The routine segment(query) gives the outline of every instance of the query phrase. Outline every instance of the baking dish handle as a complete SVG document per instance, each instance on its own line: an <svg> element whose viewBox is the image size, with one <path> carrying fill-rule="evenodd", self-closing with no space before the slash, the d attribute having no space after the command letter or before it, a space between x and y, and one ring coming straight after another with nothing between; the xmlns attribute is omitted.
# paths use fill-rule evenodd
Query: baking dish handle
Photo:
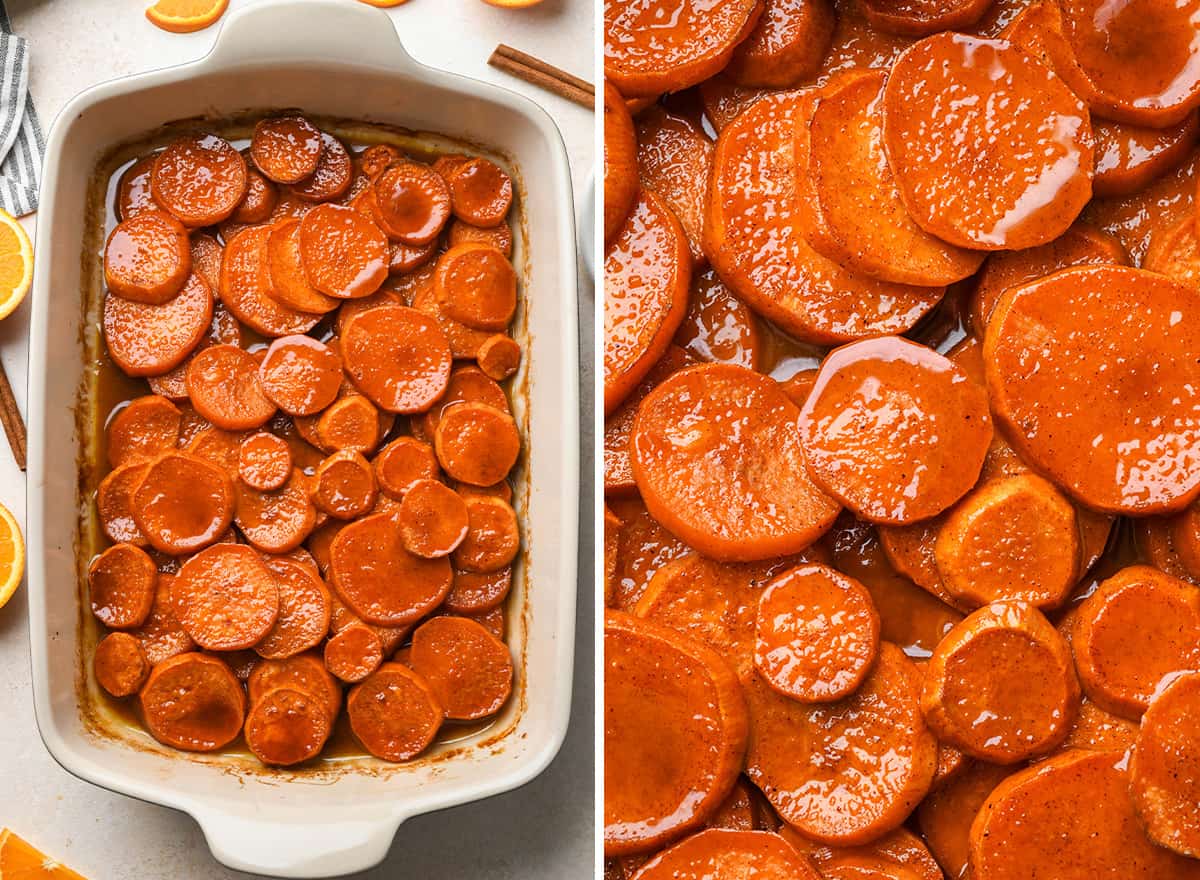
<svg viewBox="0 0 1200 880"><path fill-rule="evenodd" d="M402 818L391 815L355 818L342 815L319 820L281 821L234 813L200 811L193 813L215 858L229 868L254 874L285 878L326 878L358 873L377 865L385 858Z"/></svg>
<svg viewBox="0 0 1200 880"><path fill-rule="evenodd" d="M261 0L233 11L222 24L212 50L202 63L218 66L235 65L247 62L329 60L407 69L419 67L404 48L388 15L381 9L348 0Z"/></svg>

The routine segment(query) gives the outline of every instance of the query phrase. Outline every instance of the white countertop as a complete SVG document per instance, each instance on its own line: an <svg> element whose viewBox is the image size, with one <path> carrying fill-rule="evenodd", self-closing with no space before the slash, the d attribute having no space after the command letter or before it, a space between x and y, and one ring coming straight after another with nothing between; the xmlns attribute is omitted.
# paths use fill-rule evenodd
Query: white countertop
<svg viewBox="0 0 1200 880"><path fill-rule="evenodd" d="M517 792L409 821L399 829L388 860L363 878L574 880L591 875L593 854L593 514L590 500L594 484L591 455L584 455L581 478L580 583L574 705L570 733L557 759L542 776ZM0 822L92 880L133 880L249 877L223 868L211 858L197 825L186 815L116 795L73 778L55 764L40 741L33 716L24 586L0 613ZM390 13L407 47L419 61L504 85L541 102L558 124L567 146L578 198L594 163L593 113L487 67L486 59L498 41L510 44L593 81L594 4L589 0L548 0L528 10L498 10L478 0L411 0ZM31 41L31 88L44 130L71 95L101 80L196 59L209 50L217 28L183 36L160 31L144 20L142 0L7 0L15 32ZM593 448L593 296L580 270L581 441L585 451ZM27 303L0 325L0 357L25 413ZM25 480L0 436L0 500L23 521ZM25 222L32 235L36 214ZM254 0L230 0L233 8Z"/></svg>

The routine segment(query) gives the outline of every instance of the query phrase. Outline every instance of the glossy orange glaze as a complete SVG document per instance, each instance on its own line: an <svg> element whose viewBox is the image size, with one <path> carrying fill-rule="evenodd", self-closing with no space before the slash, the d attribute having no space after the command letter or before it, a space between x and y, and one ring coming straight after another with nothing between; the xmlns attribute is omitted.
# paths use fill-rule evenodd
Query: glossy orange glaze
<svg viewBox="0 0 1200 880"><path fill-rule="evenodd" d="M1117 123L1099 119L1093 120L1093 129L1096 141L1093 192L1098 197L1121 196L1140 191L1157 178L1168 172L1185 159L1200 137L1200 119L1194 111L1181 122L1166 128L1153 128Z"/></svg>
<svg viewBox="0 0 1200 880"><path fill-rule="evenodd" d="M740 300L733 296L711 268L694 274L688 311L675 335L674 342L699 361L731 363L759 370L764 357L765 343L759 320Z"/></svg>
<svg viewBox="0 0 1200 880"><path fill-rule="evenodd" d="M1086 108L1052 71L1009 43L946 33L924 39L899 57L889 76L884 95L884 139L903 202L919 226L952 244L989 250L1028 248L1054 239L1072 223L1090 198L1093 155L1090 120ZM993 170L982 180L975 172L982 166ZM945 130L959 131L960 137L946 139Z"/></svg>
<svg viewBox="0 0 1200 880"><path fill-rule="evenodd" d="M832 0L766 0L764 11L756 26L737 48L725 72L739 85L762 88L787 88L803 83L815 73L830 44L836 21Z"/></svg>
<svg viewBox="0 0 1200 880"><path fill-rule="evenodd" d="M1200 754L1196 746L1200 727L1200 672L1191 671L1163 681L1143 718L1130 763L1131 789L1135 808L1150 837L1161 845L1192 858L1200 857Z"/></svg>
<svg viewBox="0 0 1200 880"><path fill-rule="evenodd" d="M758 880L817 880L820 876L785 839L771 832L712 829L695 835L666 850L646 864L636 876L641 880L698 880L726 876L752 876Z"/></svg>
<svg viewBox="0 0 1200 880"><path fill-rule="evenodd" d="M681 224L687 237L693 260L704 261L700 246L706 190L703 182L707 181L711 166L713 143L699 126L686 117L672 114L663 108L656 106L639 115L636 124L638 173L642 184L660 196Z"/></svg>

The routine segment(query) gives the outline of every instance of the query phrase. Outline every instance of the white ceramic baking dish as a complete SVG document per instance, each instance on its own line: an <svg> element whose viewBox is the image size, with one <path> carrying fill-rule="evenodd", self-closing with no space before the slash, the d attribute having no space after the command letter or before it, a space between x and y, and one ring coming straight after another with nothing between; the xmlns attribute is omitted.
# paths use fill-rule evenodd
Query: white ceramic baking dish
<svg viewBox="0 0 1200 880"><path fill-rule="evenodd" d="M398 825L408 817L497 794L526 783L546 767L561 745L568 721L573 662L578 484L578 361L576 337L576 253L570 175L560 134L548 115L528 99L497 87L424 67L407 56L387 15L351 0L264 0L227 17L210 55L195 63L116 80L90 89L69 102L49 133L38 224L30 349L28 511L30 617L36 716L45 745L65 770L107 789L188 812L199 823L216 858L235 869L283 877L325 877L360 871L382 861ZM514 405L527 424L527 454L517 498L528 547L508 611L509 638L518 666L518 685L507 709L491 728L404 766L355 758L321 773L265 772L240 759L178 753L97 727L81 708L90 683L80 660L86 626L81 621L78 564L80 492L76 466L84 439L74 415L84 376L81 246L85 239L89 179L100 155L169 121L192 117L226 118L242 110L298 107L311 114L389 124L486 145L516 173L521 219L515 263L523 276L524 400Z"/></svg>

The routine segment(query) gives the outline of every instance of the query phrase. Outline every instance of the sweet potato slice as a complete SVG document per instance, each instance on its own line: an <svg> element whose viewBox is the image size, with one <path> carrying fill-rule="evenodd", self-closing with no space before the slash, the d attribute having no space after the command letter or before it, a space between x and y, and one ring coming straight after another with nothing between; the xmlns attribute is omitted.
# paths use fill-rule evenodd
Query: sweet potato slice
<svg viewBox="0 0 1200 880"><path fill-rule="evenodd" d="M1200 138L1200 116L1194 111L1179 122L1164 128L1154 128L1093 119L1096 163L1093 190L1095 197L1114 197L1131 195L1138 192L1182 163Z"/></svg>
<svg viewBox="0 0 1200 880"><path fill-rule="evenodd" d="M1009 291L1002 298L988 325L984 356L992 409L1021 457L1086 506L1103 512L1145 515L1182 509L1200 493L1200 472L1191 465L1200 436L1200 323L1200 303L1193 290L1155 273L1113 265L1070 268ZM1169 426L1161 424L1162 412L1172 412ZM1127 320L1129 313L1139 315L1135 324Z"/></svg>
<svg viewBox="0 0 1200 880"><path fill-rule="evenodd" d="M804 702L833 702L848 696L859 687L875 662L879 644L880 619L869 593L863 585L825 565L807 565L776 575L759 596L755 626L755 667L764 681L783 695Z"/></svg>
<svg viewBox="0 0 1200 880"><path fill-rule="evenodd" d="M671 629L610 610L605 614L604 851L608 857L647 851L703 824L719 807L737 779L746 745L747 719L745 704L734 674L713 650ZM695 761L697 754L705 754L705 761Z"/></svg>
<svg viewBox="0 0 1200 880"><path fill-rule="evenodd" d="M434 479L425 479L413 483L404 494L397 515L397 521L405 547L414 554L428 558L447 556L458 548L467 536L469 523L468 506L460 496L446 485Z"/></svg>
<svg viewBox="0 0 1200 880"><path fill-rule="evenodd" d="M118 220L123 221L131 218L144 211L159 210L151 194L150 177L157 154L150 154L133 161L122 173L118 181L114 210Z"/></svg>
<svg viewBox="0 0 1200 880"><path fill-rule="evenodd" d="M330 626L331 606L329 594L315 570L310 570L303 564L287 557L277 556L266 559L267 569L274 575L279 599L279 613L271 628L253 648L259 656L269 659L281 659L299 654L318 645L326 635Z"/></svg>
<svg viewBox="0 0 1200 880"><path fill-rule="evenodd" d="M330 547L330 577L339 597L365 622L386 626L398 626L415 622L438 606L450 588L453 573L447 558L425 559L414 555L405 548L395 521L388 514L373 514L356 520L338 533Z"/></svg>
<svg viewBox="0 0 1200 880"><path fill-rule="evenodd" d="M868 22L874 27L887 32L908 37L920 37L946 30L959 31L966 30L983 16L992 4L993 0L865 0L862 9Z"/></svg>
<svg viewBox="0 0 1200 880"><path fill-rule="evenodd" d="M266 118L256 123L250 147L251 156L256 166L270 179L280 184L296 184L308 178L316 171L323 148L321 133L312 123L300 116Z"/></svg>
<svg viewBox="0 0 1200 880"><path fill-rule="evenodd" d="M271 282L266 292L286 307L311 314L324 314L336 309L342 300L332 296L328 296L313 285L304 267L300 245L301 220L291 217L273 225L267 238L267 252L268 270Z"/></svg>
<svg viewBox="0 0 1200 880"><path fill-rule="evenodd" d="M796 126L815 98L812 91L771 94L755 102L722 130L715 149L702 248L719 275L739 299L801 341L830 346L862 337L907 331L940 301L945 289L885 283L849 272L816 252L807 244L799 216L795 182L797 166L807 165L807 157L796 156Z"/></svg>
<svg viewBox="0 0 1200 880"><path fill-rule="evenodd" d="M448 475L461 482L477 486L491 486L504 480L516 463L520 453L521 439L515 421L508 413L486 404L466 402L447 408L438 422L434 438L434 447L439 463Z"/></svg>
<svg viewBox="0 0 1200 880"><path fill-rule="evenodd" d="M320 132L322 146L316 168L307 178L291 186L290 191L297 197L306 201L316 202L331 201L341 198L351 186L353 174L353 164L348 151L338 139L325 132Z"/></svg>
<svg viewBox="0 0 1200 880"><path fill-rule="evenodd" d="M377 486L372 468L365 458L355 450L345 449L334 453L322 461L312 475L310 493L314 505L328 515L345 520L353 519L370 511L376 502Z"/></svg>
<svg viewBox="0 0 1200 880"><path fill-rule="evenodd" d="M132 497L132 512L137 525L153 547L161 552L175 555L193 552L218 541L232 523L234 503L234 488L228 474L216 465L187 453L169 452L152 461Z"/></svg>
<svg viewBox="0 0 1200 880"><path fill-rule="evenodd" d="M163 211L144 211L115 225L107 240L103 259L105 283L112 292L127 299L151 305L162 305L176 296L183 287L192 269L191 249L186 228L172 216Z"/></svg>
<svg viewBox="0 0 1200 880"><path fill-rule="evenodd" d="M745 683L751 719L751 732L746 761L747 772L786 823L808 838L833 845L861 844L897 828L930 789L937 762L937 741L922 719L919 700L920 674L897 646L881 641L876 666L855 694L843 701L827 704L803 704L781 696L758 678ZM845 748L851 736L857 748Z"/></svg>
<svg viewBox="0 0 1200 880"><path fill-rule="evenodd" d="M313 758L320 752L332 732L332 723L324 706L318 698L303 692L287 688L278 688L267 693L252 705L246 717L244 730L247 748L263 763L274 766L292 766Z"/></svg>
<svg viewBox="0 0 1200 880"><path fill-rule="evenodd" d="M387 304L358 314L345 325L339 340L345 370L357 388L381 408L395 413L412 413L427 410L444 392L449 380L452 356L446 336L434 320L415 309L396 304Z"/></svg>
<svg viewBox="0 0 1200 880"><path fill-rule="evenodd" d="M383 231L371 220L350 207L333 204L321 204L309 211L299 223L297 243L304 273L311 285L322 294L339 299L353 299L365 297L375 292L387 277L389 261L388 243Z"/></svg>
<svg viewBox="0 0 1200 880"><path fill-rule="evenodd" d="M992 250L1028 248L1051 241L1068 228L1090 198L1093 156L1090 120L1086 106L1048 67L1010 42L943 33L922 40L903 53L892 68L884 93L883 135L888 161L903 201L914 221L928 232L958 247ZM996 102L1003 102L1011 112L993 113ZM961 135L949 141L943 136L948 127Z"/></svg>
<svg viewBox="0 0 1200 880"><path fill-rule="evenodd" d="M671 114L662 107L654 107L640 115L636 123L637 139L637 168L642 186L659 196L679 221L686 235L693 261L700 263L706 261L700 246L704 215L706 187L696 183L709 179L714 145L699 124L684 116Z"/></svg>
<svg viewBox="0 0 1200 880"><path fill-rule="evenodd" d="M816 74L829 47L837 20L833 4L827 0L766 0L762 16L744 41L738 45L724 74L741 86L764 88L790 88L811 78Z"/></svg>
<svg viewBox="0 0 1200 880"><path fill-rule="evenodd" d="M105 427L105 437L108 461L115 468L128 464L153 458L176 447L179 435L181 416L179 409L166 398L156 395L147 395L130 401L111 415Z"/></svg>
<svg viewBox="0 0 1200 880"><path fill-rule="evenodd" d="M886 834L871 843L853 847L831 846L809 840L785 825L780 831L780 835L814 866L825 880L944 880L944 875L930 852L916 835L902 827Z"/></svg>
<svg viewBox="0 0 1200 880"><path fill-rule="evenodd" d="M442 176L433 168L414 162L401 162L382 172L373 185L377 221L388 237L409 245L420 246L425 245L437 238L451 216L452 199L450 190Z"/></svg>
<svg viewBox="0 0 1200 880"><path fill-rule="evenodd" d="M248 226L227 239L221 270L220 293L221 301L237 319L263 336L276 337L306 333L319 323L321 315L299 311L283 304L283 300L275 290L271 276L268 244L272 226Z"/></svg>
<svg viewBox="0 0 1200 880"><path fill-rule="evenodd" d="M948 285L974 274L985 254L946 243L918 226L904 205L884 152L882 131L884 71L845 76L822 87L810 117L799 119L796 138L806 141L807 164L796 168L799 205L805 216L804 230L809 244L822 255L853 272L886 282L931 287Z"/></svg>
<svg viewBox="0 0 1200 880"><path fill-rule="evenodd" d="M512 180L506 172L493 162L477 156L459 164L444 176L450 191L452 212L460 220L484 228L494 227L504 222L513 201L513 189Z"/></svg>
<svg viewBox="0 0 1200 880"><path fill-rule="evenodd" d="M277 579L253 549L242 544L218 544L196 554L185 562L171 586L171 604L181 624L196 643L209 650L238 650L255 646L275 625L279 611L279 593Z"/></svg>
<svg viewBox="0 0 1200 880"><path fill-rule="evenodd" d="M278 436L265 432L260 432L246 438L239 447L238 460L238 474L240 479L253 489L267 491L279 488L286 482L292 471L292 459L290 449L286 441Z"/></svg>
<svg viewBox="0 0 1200 880"><path fill-rule="evenodd" d="M430 445L411 437L400 437L381 449L372 462L379 488L384 493L398 500L402 500L405 493L418 481L435 479L439 471L436 455Z"/></svg>
<svg viewBox="0 0 1200 880"><path fill-rule="evenodd" d="M483 244L467 243L448 248L438 259L434 279L434 288L440 307L445 314L471 328L496 332L506 329L513 318L517 305L517 289L516 274L511 263L499 250Z"/></svg>
<svg viewBox="0 0 1200 880"><path fill-rule="evenodd" d="M137 525L132 509L132 496L149 466L149 462L138 462L116 467L101 481L96 493L96 507L103 533L114 543L129 543L143 548L149 542Z"/></svg>
<svg viewBox="0 0 1200 880"><path fill-rule="evenodd" d="M473 720L493 715L501 709L511 694L514 671L512 659L507 646L474 620L462 617L439 615L423 623L414 631L409 666L425 679L450 720Z"/></svg>
<svg viewBox="0 0 1200 880"><path fill-rule="evenodd" d="M217 345L206 348L190 360L186 376L188 395L194 408L211 423L227 431L237 431L257 428L265 424L276 411L275 403L265 395L259 372L259 363L253 355L234 345Z"/></svg>
<svg viewBox="0 0 1200 880"><path fill-rule="evenodd" d="M129 696L139 691L149 675L151 668L138 639L128 633L114 632L107 635L96 646L93 657L93 667L95 678L102 688L113 697L121 698Z"/></svg>
<svg viewBox="0 0 1200 880"><path fill-rule="evenodd" d="M977 814L970 832L969 866L973 880L1012 880L1028 876L1029 860L1036 859L1040 869L1057 880L1090 880L1103 875L1134 876L1147 880L1193 880L1200 875L1200 864L1155 845L1146 835L1134 813L1124 755L1114 753L1073 751L1058 755L1008 777L991 792Z"/></svg>
<svg viewBox="0 0 1200 880"><path fill-rule="evenodd" d="M150 186L154 201L188 227L195 228L210 226L227 219L242 201L247 187L247 166L241 154L225 140L212 134L197 134L179 138L157 154L150 176Z"/></svg>
<svg viewBox="0 0 1200 880"><path fill-rule="evenodd" d="M993 434L986 392L952 361L923 346L898 337L859 341L835 350L823 362L814 387L801 412L800 429L805 459L815 482L860 516L878 523L906 524L939 514L964 495L977 480Z"/></svg>
<svg viewBox="0 0 1200 880"><path fill-rule="evenodd" d="M307 477L300 471L294 468L286 483L279 489L267 491L256 490L240 482L236 485L236 499L235 522L247 541L262 552L279 554L289 552L302 544L316 525L316 510L309 497Z"/></svg>
<svg viewBox="0 0 1200 880"><path fill-rule="evenodd" d="M347 702L347 712L352 730L367 751L383 760L398 762L414 758L428 747L441 727L444 716L442 708L427 683L416 673L400 663L387 663L351 690Z"/></svg>
<svg viewBox="0 0 1200 880"><path fill-rule="evenodd" d="M138 377L162 375L179 366L198 345L209 328L213 315L213 293L199 275L192 273L177 296L162 305L153 305L136 302L111 294L105 295L103 311L103 333L107 354L126 375Z"/></svg>
<svg viewBox="0 0 1200 880"><path fill-rule="evenodd" d="M605 258L604 338L604 404L606 413L610 412L629 394L666 350L686 311L691 264L686 237L677 219L657 195L643 189L619 233L608 246Z"/></svg>
<svg viewBox="0 0 1200 880"><path fill-rule="evenodd" d="M768 340L757 319L747 306L734 296L710 267L693 275L688 310L674 338L674 343L698 361L732 363L755 370L766 356ZM646 377L651 378L660 369L657 365ZM638 397L636 390L626 402ZM670 348L660 364L670 356Z"/></svg>
<svg viewBox="0 0 1200 880"><path fill-rule="evenodd" d="M1052 750L1066 738L1078 709L1080 691L1068 646L1052 625L1032 606L1023 602L995 602L972 613L947 634L934 651L926 673L922 703L926 720L938 737L974 757L996 763L1015 763Z"/></svg>
<svg viewBox="0 0 1200 880"><path fill-rule="evenodd" d="M768 831L709 829L693 835L657 854L633 876L638 880L671 880L682 877L703 877L715 880L732 880L740 876L752 876L759 880L815 880L828 874L819 874L782 836Z"/></svg>
<svg viewBox="0 0 1200 880"><path fill-rule="evenodd" d="M815 486L808 474L801 445L799 410L773 380L736 365L712 364L689 368L673 375L647 395L638 411L632 431L631 450L634 477L648 509L669 530L701 552L725 562L768 558L802 550L829 528L839 509L836 503Z"/></svg>
<svg viewBox="0 0 1200 880"><path fill-rule="evenodd" d="M1140 718L1164 678L1174 672L1196 668L1200 660L1200 595L1194 587L1147 566L1130 566L1107 579L1081 604L1071 642L1081 683L1088 698L1111 713L1134 720Z"/></svg>
<svg viewBox="0 0 1200 880"><path fill-rule="evenodd" d="M916 814L919 828L922 836L948 878L965 878L969 853L971 825L982 806L995 787L1020 768L975 761L961 774L935 790L921 803Z"/></svg>
<svg viewBox="0 0 1200 880"><path fill-rule="evenodd" d="M157 585L158 573L153 561L142 549L129 544L116 544L106 549L92 560L88 568L88 581L91 611L109 629L130 629L140 626L150 613Z"/></svg>
<svg viewBox="0 0 1200 880"><path fill-rule="evenodd" d="M1200 756L1200 673L1191 671L1163 681L1143 717L1130 762L1131 791L1136 812L1151 839L1162 846L1194 859L1200 856L1200 770L1197 766Z"/></svg>
<svg viewBox="0 0 1200 880"><path fill-rule="evenodd" d="M604 74L623 95L630 98L656 96L664 92L678 91L696 84L721 71L728 63L736 46L751 32L762 12L762 4L757 0L720 0L714 3L685 3L665 21L661 11L632 0L613 0L604 6Z"/></svg>
<svg viewBox="0 0 1200 880"><path fill-rule="evenodd" d="M339 680L352 683L361 681L378 669L383 662L384 652L382 641L377 632L368 625L360 622L350 624L331 636L324 647L324 660L327 668Z"/></svg>
<svg viewBox="0 0 1200 880"><path fill-rule="evenodd" d="M148 730L158 741L174 748L189 751L213 751L229 744L240 734L245 716L246 696L239 681L221 659L199 653L184 653L166 660L154 668L140 694L142 715Z"/></svg>
<svg viewBox="0 0 1200 880"><path fill-rule="evenodd" d="M1077 515L1069 500L1048 481L1031 473L988 481L968 494L946 517L934 540L934 557L942 586L960 604L972 607L996 600L1020 600L1041 608L1054 608L1063 603L1080 575L1081 535Z"/></svg>

